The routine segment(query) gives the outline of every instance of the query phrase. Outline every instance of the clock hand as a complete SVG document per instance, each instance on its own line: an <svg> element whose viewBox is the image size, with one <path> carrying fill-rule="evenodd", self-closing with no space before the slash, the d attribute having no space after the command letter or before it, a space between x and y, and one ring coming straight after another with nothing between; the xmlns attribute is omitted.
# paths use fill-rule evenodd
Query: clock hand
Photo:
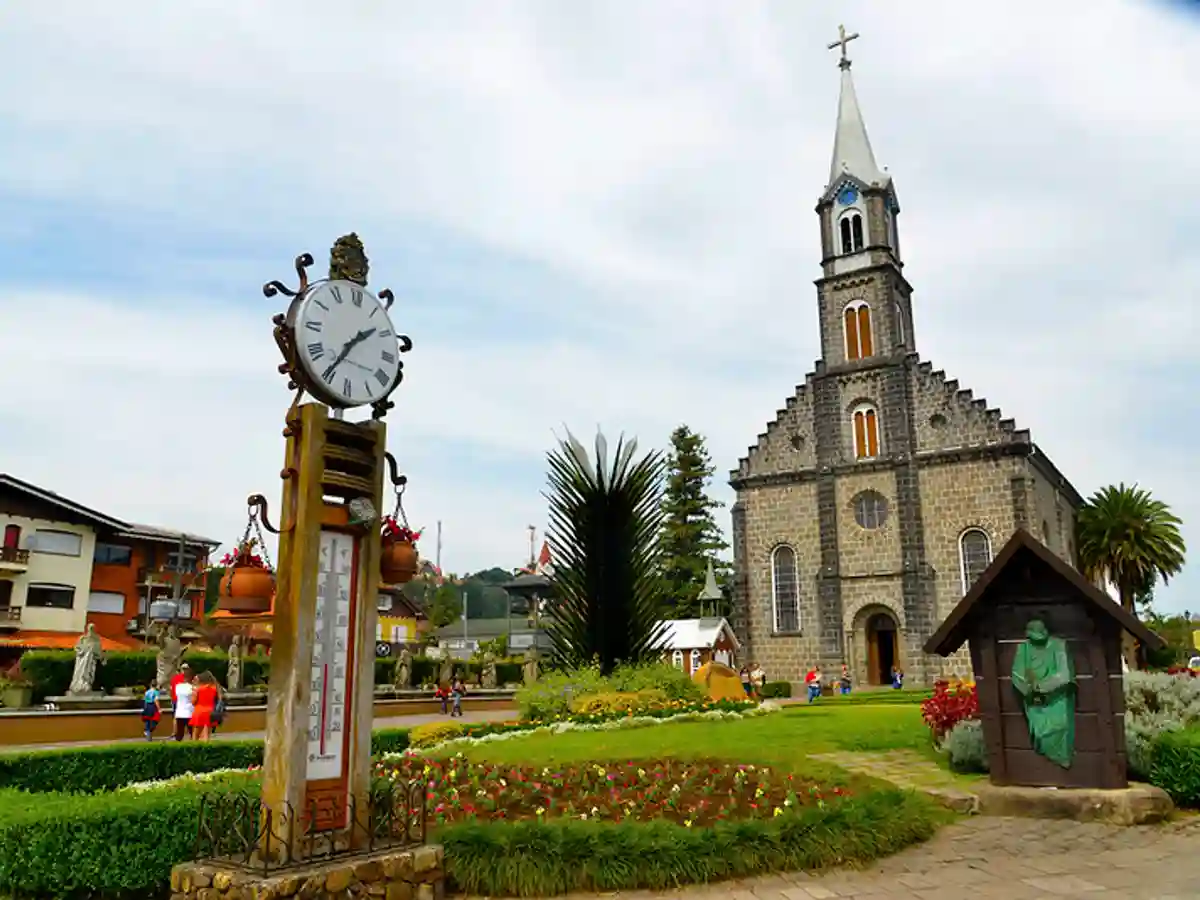
<svg viewBox="0 0 1200 900"><path fill-rule="evenodd" d="M336 369L347 357L353 348L373 334L378 329L374 328L359 332L347 342L339 353L327 368L323 374L326 379L331 378Z"/></svg>

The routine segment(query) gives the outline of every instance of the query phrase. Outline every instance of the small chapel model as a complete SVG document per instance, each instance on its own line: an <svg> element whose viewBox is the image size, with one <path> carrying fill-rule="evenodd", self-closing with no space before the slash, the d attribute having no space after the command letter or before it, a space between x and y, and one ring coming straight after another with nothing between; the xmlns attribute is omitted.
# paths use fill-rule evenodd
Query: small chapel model
<svg viewBox="0 0 1200 900"><path fill-rule="evenodd" d="M843 31L831 48L840 48L841 88L831 170L816 207L820 229L822 275L816 282L822 356L730 475L737 497L732 512L736 575L733 624L747 659L757 660L774 675L794 679L815 663L832 672L848 663L856 684L888 684L894 667L902 669L909 684L928 683L945 674L966 674L971 666L962 652L946 660L923 653L925 642L1017 529L1025 528L1070 565L1075 566L1074 524L1082 498L1025 430L919 357L912 285L904 278L898 194L892 176L876 164L855 91L845 45L855 37Z"/></svg>

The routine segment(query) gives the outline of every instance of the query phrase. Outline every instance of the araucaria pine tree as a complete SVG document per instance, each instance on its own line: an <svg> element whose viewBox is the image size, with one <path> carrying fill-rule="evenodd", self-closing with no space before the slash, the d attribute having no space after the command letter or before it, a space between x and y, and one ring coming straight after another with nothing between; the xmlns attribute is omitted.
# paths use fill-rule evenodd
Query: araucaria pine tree
<svg viewBox="0 0 1200 900"><path fill-rule="evenodd" d="M715 470L702 436L681 425L671 434L671 449L667 461L667 484L663 505L664 523L662 540L664 593L668 606L662 611L667 618L685 618L697 616L701 613L698 597L703 587L709 559L713 561L719 584L725 582L730 570L729 564L718 559L718 554L729 549L713 513L725 505L707 495L707 488Z"/></svg>

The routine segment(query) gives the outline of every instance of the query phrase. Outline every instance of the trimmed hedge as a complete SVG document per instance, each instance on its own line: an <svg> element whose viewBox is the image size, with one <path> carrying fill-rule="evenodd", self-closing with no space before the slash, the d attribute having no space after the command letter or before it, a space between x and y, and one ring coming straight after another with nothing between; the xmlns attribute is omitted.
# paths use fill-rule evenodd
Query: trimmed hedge
<svg viewBox="0 0 1200 900"><path fill-rule="evenodd" d="M445 846L448 888L473 896L548 896L577 891L602 892L667 889L684 884L745 877L775 871L792 871L872 860L931 837L944 816L927 799L908 792L885 790L850 798L827 808L807 807L794 814L770 819L719 822L711 828L688 828L667 822L635 823L599 823L551 819L544 822L513 822L461 823L439 828L434 838Z"/></svg>
<svg viewBox="0 0 1200 900"><path fill-rule="evenodd" d="M1151 783L1165 790L1179 807L1200 808L1200 728L1193 728L1181 731L1164 732L1152 744L1150 776Z"/></svg>
<svg viewBox="0 0 1200 900"><path fill-rule="evenodd" d="M0 755L0 788L34 793L59 792L69 794L90 794L114 790L131 783L166 779L189 773L198 774L225 768L245 768L262 765L264 743L260 740L222 740L206 743L169 741L49 750ZM376 730L372 736L372 751L375 755L402 751L409 746L409 729Z"/></svg>
<svg viewBox="0 0 1200 900"><path fill-rule="evenodd" d="M760 692L762 699L769 699L790 698L792 695L792 687L790 682L784 681L765 682Z"/></svg>
<svg viewBox="0 0 1200 900"><path fill-rule="evenodd" d="M448 890L495 896L546 896L574 890L601 891L656 889L783 870L809 869L871 860L930 837L945 816L927 800L912 793L888 790L850 798L826 808L810 807L779 818L718 823L715 827L690 829L667 822L609 823L571 821L460 823L435 830L430 837L446 846ZM0 790L0 891L16 898L68 898L102 896L122 900L166 894L172 866L192 857L200 794L241 790L253 795L258 787L248 778L150 792L92 795L42 794L36 798L11 790Z"/></svg>
<svg viewBox="0 0 1200 900"><path fill-rule="evenodd" d="M33 683L34 702L43 702L47 696L64 696L70 684L75 662L73 651L32 650L23 654L20 660L22 674ZM156 651L109 652L104 664L97 667L96 688L111 693L123 687L147 687L156 676ZM196 672L210 671L222 684L227 681L228 655L222 652L192 652L184 655L183 659ZM244 685L266 684L269 678L270 658L248 655L243 657L242 677ZM437 678L440 660L418 655L412 660L413 682L418 687ZM513 659L496 662L498 684L521 683L523 676L522 661ZM380 685L392 684L395 658L380 657L375 660L375 684ZM479 681L483 665L477 661L459 661L454 664L461 669L465 667L470 682Z"/></svg>

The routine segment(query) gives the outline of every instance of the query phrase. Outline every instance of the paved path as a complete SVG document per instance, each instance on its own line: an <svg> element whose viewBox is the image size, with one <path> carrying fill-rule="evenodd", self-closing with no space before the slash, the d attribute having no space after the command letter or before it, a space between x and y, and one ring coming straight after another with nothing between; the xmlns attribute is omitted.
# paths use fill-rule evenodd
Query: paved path
<svg viewBox="0 0 1200 900"><path fill-rule="evenodd" d="M0 746L0 754L35 750L103 746L115 744L144 743L144 738L139 737L118 740L71 742L52 744ZM378 719L374 720L374 729L409 727L440 721L450 721L449 717L441 714L416 714L407 716ZM516 714L513 709L493 710L466 711L458 721L465 723L512 720ZM263 739L264 735L261 731L247 732L217 732L213 740L238 740ZM163 741L171 726L170 716L164 715L156 740ZM135 720L139 726L141 720Z"/></svg>
<svg viewBox="0 0 1200 900"><path fill-rule="evenodd" d="M822 754L812 754L809 758L833 764L853 773L885 780L900 787L922 792L940 804L960 813L972 813L978 810L978 801L972 790L972 779L953 774L915 751L902 749L882 752L842 752Z"/></svg>
<svg viewBox="0 0 1200 900"><path fill-rule="evenodd" d="M973 817L942 829L931 841L880 861L863 871L835 871L825 874L785 874L662 892L622 892L599 895L571 895L574 900L603 897L612 900L832 900L839 897L854 900L1196 900L1200 895L1200 816L1165 825L1128 828L1061 821Z"/></svg>

